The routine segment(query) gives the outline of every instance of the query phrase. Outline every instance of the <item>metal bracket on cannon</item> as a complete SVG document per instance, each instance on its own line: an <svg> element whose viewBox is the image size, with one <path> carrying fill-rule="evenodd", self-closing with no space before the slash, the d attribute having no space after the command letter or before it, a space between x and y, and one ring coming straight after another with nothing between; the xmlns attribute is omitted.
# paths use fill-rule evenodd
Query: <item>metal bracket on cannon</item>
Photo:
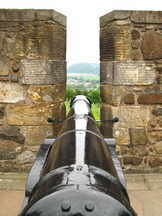
<svg viewBox="0 0 162 216"><path fill-rule="evenodd" d="M121 165L116 152L116 139L112 138L104 138L104 139L107 144L108 149L111 153L112 159L114 163L119 179L121 183L125 188L126 186L126 182L123 172Z"/></svg>
<svg viewBox="0 0 162 216"><path fill-rule="evenodd" d="M110 123L115 123L119 122L119 118L117 117L112 118L114 119L108 120L96 120L96 122L108 123L112 122Z"/></svg>

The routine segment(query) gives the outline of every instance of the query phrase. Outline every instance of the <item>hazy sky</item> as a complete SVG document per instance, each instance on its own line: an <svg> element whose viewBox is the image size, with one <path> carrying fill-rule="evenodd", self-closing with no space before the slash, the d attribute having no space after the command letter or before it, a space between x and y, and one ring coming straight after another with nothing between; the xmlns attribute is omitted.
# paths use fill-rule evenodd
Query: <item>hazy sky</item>
<svg viewBox="0 0 162 216"><path fill-rule="evenodd" d="M66 15L67 17L67 60L68 64L79 62L99 62L99 17L113 10L162 10L162 5L160 0L114 0L38 0L20 0L1 0L0 7L3 8L24 8L47 9L53 9Z"/></svg>

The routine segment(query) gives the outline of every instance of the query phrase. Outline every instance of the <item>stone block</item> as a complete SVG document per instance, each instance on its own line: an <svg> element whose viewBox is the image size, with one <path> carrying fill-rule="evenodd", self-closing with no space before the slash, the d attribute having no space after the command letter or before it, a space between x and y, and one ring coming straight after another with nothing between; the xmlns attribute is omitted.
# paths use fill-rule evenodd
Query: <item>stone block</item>
<svg viewBox="0 0 162 216"><path fill-rule="evenodd" d="M27 92L27 96L33 104L34 103L51 102L63 102L65 99L65 91L66 93L65 85L61 84L56 84L58 85L32 85L28 88Z"/></svg>
<svg viewBox="0 0 162 216"><path fill-rule="evenodd" d="M100 21L101 27L103 27L114 21L119 20L124 20L129 19L134 23L143 25L144 23L149 24L156 24L154 23L161 24L162 22L162 11L148 11L126 10L115 10L109 13L104 15L105 16L100 17Z"/></svg>
<svg viewBox="0 0 162 216"><path fill-rule="evenodd" d="M56 125L50 124L52 125L36 126L21 126L21 132L25 137L25 146L32 146L41 145L46 137L50 136L50 137L54 135L54 131L56 127Z"/></svg>
<svg viewBox="0 0 162 216"><path fill-rule="evenodd" d="M27 59L21 61L21 65L20 70L21 70L20 83L24 84L39 85L44 85L59 84L61 83L65 85L66 79L66 62L62 61L41 60L33 59L31 60Z"/></svg>
<svg viewBox="0 0 162 216"><path fill-rule="evenodd" d="M154 146L156 150L157 154L162 154L162 141L158 141L160 142L157 142Z"/></svg>
<svg viewBox="0 0 162 216"><path fill-rule="evenodd" d="M129 129L130 137L130 144L133 145L146 145L148 141L145 129L143 128L131 128Z"/></svg>
<svg viewBox="0 0 162 216"><path fill-rule="evenodd" d="M100 64L100 80L101 84L113 84L113 70L114 70L113 66L113 62L111 61L101 61Z"/></svg>
<svg viewBox="0 0 162 216"><path fill-rule="evenodd" d="M136 61L124 60L126 61L105 61L101 62L101 83L107 84L118 85L132 86L135 85L147 85L154 84L156 81L156 75L155 66L152 62Z"/></svg>
<svg viewBox="0 0 162 216"><path fill-rule="evenodd" d="M125 20L129 18L131 13L131 11L125 10L119 11L121 10L116 11L118 10L115 10L107 14L104 14L106 15L100 17L100 26L103 27L110 23L111 22L113 22L115 20Z"/></svg>
<svg viewBox="0 0 162 216"><path fill-rule="evenodd" d="M6 115L7 123L10 125L35 126L44 125L48 125L51 124L47 122L47 119L50 118L56 118L60 120L64 119L65 115L65 108L64 103L41 103L39 104L34 104L30 105L26 104L17 104L9 105L7 106Z"/></svg>
<svg viewBox="0 0 162 216"><path fill-rule="evenodd" d="M162 20L162 11L131 11L131 15L130 16L132 21L139 24L147 23L148 24L153 24L158 23L156 24L161 24Z"/></svg>
<svg viewBox="0 0 162 216"><path fill-rule="evenodd" d="M32 164L32 163L23 164L19 164L15 161L17 160L4 160L0 161L0 172L22 172L26 173L24 172L29 172L31 168Z"/></svg>
<svg viewBox="0 0 162 216"><path fill-rule="evenodd" d="M152 114L156 116L162 116L162 107L158 106L157 106L152 110Z"/></svg>
<svg viewBox="0 0 162 216"><path fill-rule="evenodd" d="M160 33L153 31L149 31L144 34L141 47L144 58L144 59L148 60L152 60L161 59L162 57L162 35Z"/></svg>
<svg viewBox="0 0 162 216"><path fill-rule="evenodd" d="M128 94L124 96L123 101L125 104L135 104L135 98L134 94Z"/></svg>
<svg viewBox="0 0 162 216"><path fill-rule="evenodd" d="M60 25L66 26L66 16L54 10L44 9L0 9L0 21L27 21L32 22L36 21L36 17L38 21L57 21L55 22L62 24Z"/></svg>
<svg viewBox="0 0 162 216"><path fill-rule="evenodd" d="M151 130L155 130L153 129L158 128L158 119L156 118L151 118L149 122L148 123L148 131Z"/></svg>
<svg viewBox="0 0 162 216"><path fill-rule="evenodd" d="M5 77L9 75L9 69L8 65L4 64L6 63L1 60L0 61L0 81L1 79L1 78Z"/></svg>
<svg viewBox="0 0 162 216"><path fill-rule="evenodd" d="M156 156L152 157L151 155L148 159L149 164L152 168L157 167L162 165L162 157Z"/></svg>
<svg viewBox="0 0 162 216"><path fill-rule="evenodd" d="M130 30L129 25L125 25L119 26L115 24L117 23L113 23L111 24L106 26L102 28L101 26L100 35L100 57L101 61L111 61L116 60L120 61L129 59L130 53L130 45L129 41L130 37ZM114 51L115 49L115 53Z"/></svg>
<svg viewBox="0 0 162 216"><path fill-rule="evenodd" d="M109 138L113 137L113 129L112 131L113 125L111 121L104 121L107 120L112 120L113 116L112 115L111 106L106 106L102 104L101 109L101 120L105 122L102 122L101 126L100 130L101 128L101 132L103 136Z"/></svg>
<svg viewBox="0 0 162 216"><path fill-rule="evenodd" d="M105 85L107 84L103 85L101 85L101 98L103 103L110 104L115 106L120 105L121 101L121 98L124 97L125 92L125 88L122 86L121 86Z"/></svg>
<svg viewBox="0 0 162 216"><path fill-rule="evenodd" d="M116 141L118 145L129 145L130 143L130 139L129 132L128 128L115 128L117 129L113 129L113 137L116 138Z"/></svg>
<svg viewBox="0 0 162 216"><path fill-rule="evenodd" d="M6 105L2 104L0 104L0 125L4 123L5 119L5 109Z"/></svg>
<svg viewBox="0 0 162 216"><path fill-rule="evenodd" d="M24 100L25 100L25 91L24 87L19 85L20 84L15 83L5 82L0 82L0 90L1 88L0 95L0 103L18 103Z"/></svg>
<svg viewBox="0 0 162 216"><path fill-rule="evenodd" d="M160 117L159 116L158 121L159 128L162 128L162 117Z"/></svg>
<svg viewBox="0 0 162 216"><path fill-rule="evenodd" d="M23 150L23 146L16 142L12 140L7 140L0 138L0 160L11 160L16 159L17 155Z"/></svg>
<svg viewBox="0 0 162 216"><path fill-rule="evenodd" d="M17 156L17 162L20 164L24 164L29 163L30 164L34 162L36 157L35 154L30 151L25 151L23 152Z"/></svg>
<svg viewBox="0 0 162 216"><path fill-rule="evenodd" d="M105 118L110 119L114 118L112 117L117 117L119 118L119 122L115 123L114 126L115 130L117 128L131 128L142 127L146 127L148 122L150 118L150 108L147 106L133 106L129 105L125 106L119 106L117 107L106 104L102 104L101 115L102 119L105 120ZM102 113L103 112L105 113Z"/></svg>
<svg viewBox="0 0 162 216"><path fill-rule="evenodd" d="M22 133L21 133L19 128L16 126L1 126L0 129L0 139L3 140L13 141L16 142L20 144L24 144L25 140L25 138Z"/></svg>
<svg viewBox="0 0 162 216"><path fill-rule="evenodd" d="M131 155L139 157L144 157L149 155L149 148L145 145L133 145L135 146L131 145L124 145L120 146L121 148L121 153L124 157L124 155L128 156L126 155Z"/></svg>
<svg viewBox="0 0 162 216"><path fill-rule="evenodd" d="M136 40L140 39L140 32L137 30L133 29L131 32L131 36L132 40Z"/></svg>
<svg viewBox="0 0 162 216"><path fill-rule="evenodd" d="M139 104L148 104L146 105L151 104L162 104L162 93L151 93L149 94L141 94L138 98L138 100L137 98Z"/></svg>
<svg viewBox="0 0 162 216"><path fill-rule="evenodd" d="M162 141L162 129L158 129L160 130L154 130L149 132L149 137L152 142L155 143Z"/></svg>
<svg viewBox="0 0 162 216"><path fill-rule="evenodd" d="M123 160L124 165L130 165L139 166L142 162L142 158L141 157L133 156L125 156L124 155Z"/></svg>

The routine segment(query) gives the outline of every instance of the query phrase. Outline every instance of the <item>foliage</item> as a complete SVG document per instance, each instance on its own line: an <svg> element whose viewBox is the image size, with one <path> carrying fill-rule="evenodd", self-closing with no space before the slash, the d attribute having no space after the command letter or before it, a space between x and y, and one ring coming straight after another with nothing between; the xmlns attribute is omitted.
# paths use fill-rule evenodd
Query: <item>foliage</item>
<svg viewBox="0 0 162 216"><path fill-rule="evenodd" d="M92 104L92 109L91 107L92 113L93 115L95 120L100 120L100 104Z"/></svg>
<svg viewBox="0 0 162 216"><path fill-rule="evenodd" d="M100 103L100 92L98 88L97 89L87 90L83 88L84 89L77 89L71 88L67 88L66 95L66 100L68 100L68 101L72 99L74 96L79 95L84 95L88 97L92 103L97 104L95 103Z"/></svg>

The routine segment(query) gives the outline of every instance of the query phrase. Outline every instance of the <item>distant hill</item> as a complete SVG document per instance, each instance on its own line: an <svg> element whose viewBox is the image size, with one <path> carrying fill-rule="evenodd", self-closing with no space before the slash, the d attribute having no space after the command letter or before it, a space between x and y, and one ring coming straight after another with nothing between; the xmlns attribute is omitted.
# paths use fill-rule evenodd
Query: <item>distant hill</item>
<svg viewBox="0 0 162 216"><path fill-rule="evenodd" d="M99 64L95 63L88 63L84 62L86 63L79 63L70 65L67 70L67 73L84 73L82 74L86 73L99 75L100 71L100 69Z"/></svg>

